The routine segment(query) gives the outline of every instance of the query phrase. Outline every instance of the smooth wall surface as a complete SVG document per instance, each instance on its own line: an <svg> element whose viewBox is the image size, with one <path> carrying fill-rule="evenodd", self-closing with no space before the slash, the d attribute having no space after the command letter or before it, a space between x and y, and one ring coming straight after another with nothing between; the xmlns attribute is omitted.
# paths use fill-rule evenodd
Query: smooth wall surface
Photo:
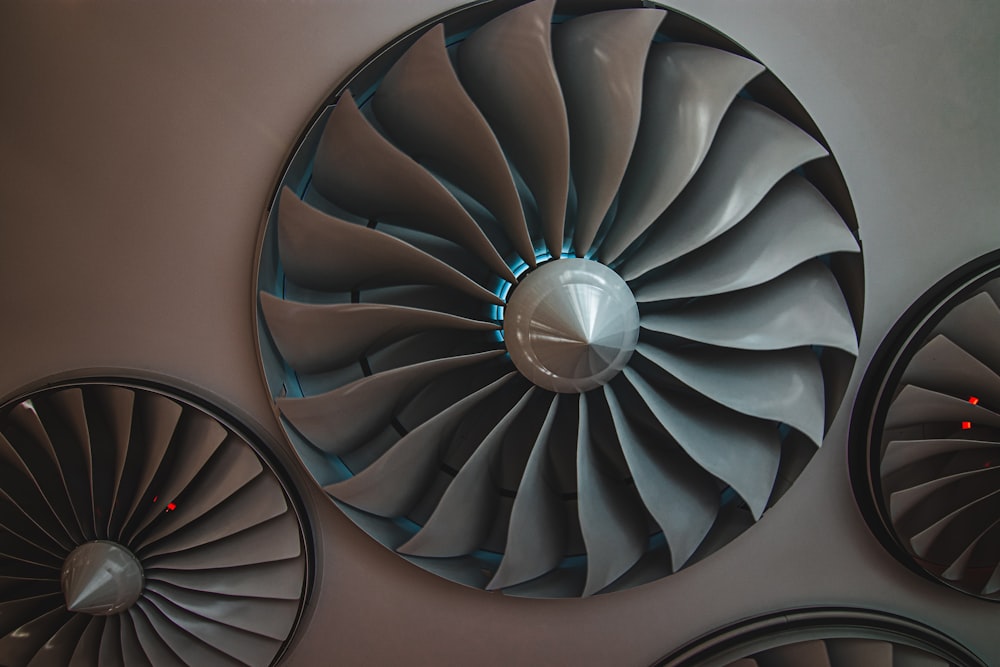
<svg viewBox="0 0 1000 667"><path fill-rule="evenodd" d="M975 600L927 582L895 563L869 534L856 509L846 471L846 427L857 380L885 332L916 296L959 264L1000 245L997 120L1000 4L981 2L818 0L682 0L672 5L711 24L757 55L799 97L830 143L854 197L864 246L868 294L858 373L827 443L783 501L753 529L707 560L652 585L586 600L532 601L466 589L428 574L387 552L340 514L284 450L307 498L317 542L318 567L314 591L286 664L642 665L715 628L751 615L805 606L851 606L889 611L933 625L965 644L990 664L1000 664L1000 606ZM311 115L337 82L380 46L407 29L459 3L448 0L181 1L154 4L102 0L86 3L7 2L0 9L0 399L48 377L101 369L178 381L223 404L281 443L254 349L253 265L261 219L288 152Z"/></svg>

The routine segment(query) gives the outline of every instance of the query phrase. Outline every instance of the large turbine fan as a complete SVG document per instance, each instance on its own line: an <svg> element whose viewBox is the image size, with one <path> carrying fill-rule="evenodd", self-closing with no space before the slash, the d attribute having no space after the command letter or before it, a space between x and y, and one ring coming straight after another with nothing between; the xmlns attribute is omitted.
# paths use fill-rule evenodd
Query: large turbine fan
<svg viewBox="0 0 1000 667"><path fill-rule="evenodd" d="M788 94L764 95L782 89L758 62L727 50L676 39L685 23L656 8L621 9L553 19L553 0L536 0L453 37L439 22L368 66L319 123L288 173L262 247L260 307L265 370L290 437L321 484L375 537L423 566L473 586L537 596L587 595L664 576L713 551L763 515L821 443L857 351L857 262L858 244L848 224L820 190L840 192L837 168L819 140L774 109L796 106ZM761 98L750 99L759 78Z"/></svg>
<svg viewBox="0 0 1000 667"><path fill-rule="evenodd" d="M89 665L97 666L268 665L280 654L300 614L306 575L306 560L301 522L276 474L241 435L192 404L152 390L118 384L87 383L40 391L0 409L0 605L0 663L6 666Z"/></svg>
<svg viewBox="0 0 1000 667"><path fill-rule="evenodd" d="M715 633L681 649L660 663L659 667L979 667L984 663L948 637L924 625L899 617L852 609L804 610L747 621Z"/></svg>
<svg viewBox="0 0 1000 667"><path fill-rule="evenodd" d="M989 599L1000 600L1000 335L1000 272L994 262L992 270L974 272L974 278L948 284L949 296L934 303L931 312L906 332L903 344L891 341L894 357L882 380L875 403L875 418L869 433L870 484L885 526L913 561L928 574L959 589Z"/></svg>

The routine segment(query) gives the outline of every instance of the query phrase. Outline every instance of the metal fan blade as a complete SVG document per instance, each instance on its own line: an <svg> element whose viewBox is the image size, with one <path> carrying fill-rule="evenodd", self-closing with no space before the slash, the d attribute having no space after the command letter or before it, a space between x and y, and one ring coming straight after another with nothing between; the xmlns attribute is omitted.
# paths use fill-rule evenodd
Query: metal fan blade
<svg viewBox="0 0 1000 667"><path fill-rule="evenodd" d="M817 356L808 348L767 351L751 351L712 348L669 351L640 342L636 351L685 384L708 398L745 415L782 422L800 431L820 447L824 433L824 388L822 374Z"/></svg>
<svg viewBox="0 0 1000 667"><path fill-rule="evenodd" d="M553 29L553 55L565 98L570 132L571 169L578 199L574 245L577 256L582 257L589 251L599 228L617 193L630 158L638 130L642 103L643 74L650 42L666 13L658 9L623 9L583 15Z"/></svg>
<svg viewBox="0 0 1000 667"><path fill-rule="evenodd" d="M287 512L278 517L241 532L192 549L151 557L144 560L143 565L147 571L164 569L191 570L238 567L242 565L254 564L296 558L302 553L299 528L293 513Z"/></svg>
<svg viewBox="0 0 1000 667"><path fill-rule="evenodd" d="M747 100L737 100L723 119L708 155L687 188L655 223L649 235L620 268L625 280L631 280L658 266L663 265L705 244L734 226L754 208L771 188L787 174L803 164L827 154L826 149L806 133L773 111Z"/></svg>
<svg viewBox="0 0 1000 667"><path fill-rule="evenodd" d="M827 649L832 667L894 667L893 660L893 645L889 642L852 638L826 639Z"/></svg>
<svg viewBox="0 0 1000 667"><path fill-rule="evenodd" d="M270 333L284 360L297 370L308 373L327 371L358 361L367 353L419 332L436 329L449 329L469 331L494 331L500 327L495 324L424 309L390 305L361 303L322 305L286 301L261 291L260 296L261 308Z"/></svg>
<svg viewBox="0 0 1000 667"><path fill-rule="evenodd" d="M312 289L328 291L347 291L400 284L425 284L446 286L486 302L503 305L503 300L445 263L409 244L385 233L327 215L303 202L286 187L282 190L279 202L278 237L279 252L287 277L296 284Z"/></svg>
<svg viewBox="0 0 1000 667"><path fill-rule="evenodd" d="M723 347L752 350L772 350L814 345L838 348L856 357L857 340L853 322L837 282L827 267L820 260L813 260L765 284L736 292L706 297L670 312L649 314L642 317L641 326L647 330L670 334Z"/></svg>
<svg viewBox="0 0 1000 667"><path fill-rule="evenodd" d="M502 349L423 362L374 374L328 392L305 398L284 398L276 400L281 413L298 432L315 446L331 453L340 454L351 451L384 426L401 405L420 389L442 374L488 361L504 354Z"/></svg>
<svg viewBox="0 0 1000 667"><path fill-rule="evenodd" d="M406 542L396 549L400 553L417 556L447 557L465 555L478 549L489 534L496 511L498 492L493 477L493 469L507 431L523 410L534 392L532 386L492 429L457 473L423 527Z"/></svg>
<svg viewBox="0 0 1000 667"><path fill-rule="evenodd" d="M12 501L8 493L0 488L0 536L4 541L4 545L0 550L0 554L9 557L15 551L20 552L24 551L31 554L31 558L41 561L46 560L52 563L52 567L59 568L71 547L62 545L52 537L22 508Z"/></svg>
<svg viewBox="0 0 1000 667"><path fill-rule="evenodd" d="M19 489L14 488L15 479L9 478L5 481L10 489L0 488L0 498L5 498L10 505L33 526L52 542L67 553L75 542L72 535L61 520L57 509L52 506L47 495L17 451L4 436L0 433L0 462L20 472L21 476L31 485L30 489L26 486ZM30 511L37 507L39 498L48 509L53 520L40 523L35 517L36 511ZM4 527L21 536L24 531L17 529L11 517L0 516L0 521ZM21 497L28 491L33 492L26 498L15 498L13 494ZM33 542L37 541L24 534L23 539ZM24 527L31 531L30 525Z"/></svg>
<svg viewBox="0 0 1000 667"><path fill-rule="evenodd" d="M962 422L968 421L975 425L985 425L1000 429L1000 415L979 405L974 405L964 398L958 398L934 391L911 385L906 385L891 404L886 417L884 429L895 428L912 425L936 422L952 422L957 426Z"/></svg>
<svg viewBox="0 0 1000 667"><path fill-rule="evenodd" d="M915 385L954 396L975 396L985 405L1000 406L1000 375L971 354L943 335L937 335L924 345L911 359L900 381L901 383Z"/></svg>
<svg viewBox="0 0 1000 667"><path fill-rule="evenodd" d="M27 664L27 667L60 667L68 664L78 643L82 638L90 617L84 614L72 614L66 620L34 655Z"/></svg>
<svg viewBox="0 0 1000 667"><path fill-rule="evenodd" d="M881 462L881 474L883 478L896 472L909 465L944 454L953 454L974 450L984 450L983 455L984 460L994 454L1000 454L1000 443L994 442L959 439L942 439L938 440L898 440L890 441L887 446Z"/></svg>
<svg viewBox="0 0 1000 667"><path fill-rule="evenodd" d="M711 295L738 290L767 282L807 260L836 252L860 252L855 237L836 211L810 183L796 174L792 174L779 183L749 215L732 229L712 242L685 255L646 277L650 279L634 288L636 300L642 302Z"/></svg>
<svg viewBox="0 0 1000 667"><path fill-rule="evenodd" d="M514 499L503 558L486 590L494 590L516 585L538 577L556 568L565 552L567 533L564 505L559 493L548 481L548 440L552 432L559 401L558 395L552 397L548 412L536 438Z"/></svg>
<svg viewBox="0 0 1000 667"><path fill-rule="evenodd" d="M125 664L122 652L121 635L121 620L126 614L119 614L106 617L101 638L97 664L102 666L107 665L117 667L121 667ZM87 663L89 667L93 663Z"/></svg>
<svg viewBox="0 0 1000 667"><path fill-rule="evenodd" d="M243 663L224 653L182 629L171 620L153 604L141 598L137 604L154 630L180 659L186 665L215 665L235 667L243 667Z"/></svg>
<svg viewBox="0 0 1000 667"><path fill-rule="evenodd" d="M889 506L891 519L894 524L927 497L948 486L961 483L966 489L971 484L979 484L984 494L997 488L998 477L995 473L1000 472L1000 467L986 467L943 476L917 485L894 492L889 496ZM946 509L941 502L939 509Z"/></svg>
<svg viewBox="0 0 1000 667"><path fill-rule="evenodd" d="M455 403L408 433L372 464L351 478L325 487L332 496L355 507L380 516L403 516L414 504L440 462L442 451L447 445L450 436L472 408L492 394L518 374L511 372Z"/></svg>
<svg viewBox="0 0 1000 667"><path fill-rule="evenodd" d="M392 67L379 86L372 100L372 106L376 117L395 143L417 160L425 161L446 178L485 205L501 223L519 255L531 266L535 266L535 257L521 205L506 159L491 129L459 82L445 47L443 24L438 23L420 37Z"/></svg>
<svg viewBox="0 0 1000 667"><path fill-rule="evenodd" d="M302 594L302 581L303 563L298 560L284 560L265 563L257 563L225 569L223 578L219 571L205 570L158 570L145 572L148 581L163 581L174 586L207 593L269 599L298 600Z"/></svg>
<svg viewBox="0 0 1000 667"><path fill-rule="evenodd" d="M763 651L755 656L759 662L765 665L789 665L815 667L836 667L831 665L825 642L821 640L807 640L780 646Z"/></svg>
<svg viewBox="0 0 1000 667"><path fill-rule="evenodd" d="M141 398L145 399L138 404L138 411L142 418L138 420L138 439L141 444L141 464L138 471L138 484L129 509L123 521L117 539L121 540L132 518L142 503L148 502L147 492L150 484L159 469L165 454L170 445L183 409L179 404L165 397L145 393Z"/></svg>
<svg viewBox="0 0 1000 667"><path fill-rule="evenodd" d="M174 496L165 496L158 512L159 522L147 533L134 540L131 545L134 550L143 555L145 547L174 534L192 522L212 512L221 503L235 494L262 474L264 469L257 457L240 445L233 443L229 447L222 446L218 453L199 471L197 492L185 495L184 501L176 505L173 511L166 513L162 506L174 500Z"/></svg>
<svg viewBox="0 0 1000 667"><path fill-rule="evenodd" d="M135 406L135 395L133 391L120 387L103 387L96 392L104 399L106 419L110 429L109 438L114 454L115 467L113 489L111 496L111 505L105 509L107 518L106 533L109 536L117 533L115 520L118 515L117 508L126 507L124 499L119 503L119 494L131 438L132 423Z"/></svg>
<svg viewBox="0 0 1000 667"><path fill-rule="evenodd" d="M477 30L461 44L458 54L458 71L464 86L490 124L505 152L524 180L534 197L540 214L545 242L553 257L558 258L562 251L569 178L569 133L562 93L552 60L550 25L555 0L536 0L506 12Z"/></svg>
<svg viewBox="0 0 1000 667"><path fill-rule="evenodd" d="M95 664L108 665L112 667L113 663L99 662L101 642L105 624L105 618L100 616L88 616L87 625L74 647L73 652L66 664L70 667L90 667Z"/></svg>
<svg viewBox="0 0 1000 667"><path fill-rule="evenodd" d="M1000 486L995 490L991 491L984 489L982 496L957 508L917 533L909 537L910 544L917 555L926 558L931 558L931 549L943 539L947 545L954 547L969 543L984 533L992 522L991 518L1000 515Z"/></svg>
<svg viewBox="0 0 1000 667"><path fill-rule="evenodd" d="M673 454L665 447L651 446L636 432L611 387L605 384L604 391L617 432L617 436L637 490L645 506L662 530L669 546L673 571L677 571L684 565L704 539L716 519L719 507L719 493L711 477L689 461Z"/></svg>
<svg viewBox="0 0 1000 667"><path fill-rule="evenodd" d="M1000 346L997 346L995 332L1000 330L1000 308L988 292L981 292L955 307L935 330L945 336L978 359L982 363L992 369L1000 369Z"/></svg>
<svg viewBox="0 0 1000 667"><path fill-rule="evenodd" d="M578 506L580 526L587 554L587 576L582 596L587 597L600 591L615 581L638 561L645 551L648 538L645 514L635 491L625 482L614 475L611 468L603 463L601 455L593 442L586 394L580 394L577 458Z"/></svg>
<svg viewBox="0 0 1000 667"><path fill-rule="evenodd" d="M599 249L600 260L608 264L615 259L653 223L685 187L707 154L721 119L739 91L765 68L760 63L720 50L691 43L669 42L651 46L646 67L642 96L642 114L634 150L621 186L620 200L614 222Z"/></svg>
<svg viewBox="0 0 1000 667"><path fill-rule="evenodd" d="M54 393L50 400L56 406L69 429L69 436L61 441L76 448L74 464L83 464L84 475L71 475L64 478L67 483L67 492L72 502L73 510L80 521L83 532L87 538L92 539L97 536L97 529L93 483L93 465L90 436L82 391L78 388L72 388ZM61 465L62 470L74 470L77 466L62 460Z"/></svg>
<svg viewBox="0 0 1000 667"><path fill-rule="evenodd" d="M26 665L52 635L70 619L71 615L60 602L56 601L43 613L27 615L14 614L11 618L30 618L31 620L4 635L0 633L0 657L5 664L16 665ZM0 603L0 615L5 613L11 603Z"/></svg>
<svg viewBox="0 0 1000 667"><path fill-rule="evenodd" d="M316 154L312 184L325 198L351 212L367 218L379 218L452 240L477 255L499 276L513 283L516 278L481 229L454 197L424 168L393 146L376 131L360 113L349 91L343 94L330 115Z"/></svg>
<svg viewBox="0 0 1000 667"><path fill-rule="evenodd" d="M695 462L704 469L732 487L747 503L754 517L758 520L766 507L777 472L780 456L780 446L777 430L773 425L729 410L721 406L700 404L680 395L664 396L628 366L623 372L657 420Z"/></svg>
<svg viewBox="0 0 1000 667"><path fill-rule="evenodd" d="M135 630L135 638L138 642L150 665L173 667L186 667L184 662L175 654L153 627L142 608L138 606L133 606L128 610L127 615L132 623Z"/></svg>
<svg viewBox="0 0 1000 667"><path fill-rule="evenodd" d="M151 593L145 597L152 604L172 623L201 642L210 646L243 664L263 667L270 664L280 642L275 640L227 626L183 609L166 598L156 593Z"/></svg>
<svg viewBox="0 0 1000 667"><path fill-rule="evenodd" d="M138 640L136 628L129 613L123 613L118 615L121 629L119 638L121 649L122 660L125 665L129 667L134 664L151 665L150 659L143 650L141 645Z"/></svg>
<svg viewBox="0 0 1000 667"><path fill-rule="evenodd" d="M255 479L225 500L180 528L175 528L170 534L155 542L137 549L137 555L143 558L160 554L186 550L224 538L260 524L285 512L287 508L283 493L277 483L270 476L258 475Z"/></svg>
<svg viewBox="0 0 1000 667"><path fill-rule="evenodd" d="M973 539L968 544L965 548L944 571L941 576L950 581L961 581L966 575L972 555L983 540L992 537L992 533L996 532L1000 532L1000 517L992 522L989 526Z"/></svg>
<svg viewBox="0 0 1000 667"><path fill-rule="evenodd" d="M295 619L298 600L262 600L256 597L251 604L247 604L248 600L230 595L222 596L206 594L175 587L151 580L146 586L146 590L159 594L178 606L202 617L216 619L222 624L258 635L281 641L285 639Z"/></svg>

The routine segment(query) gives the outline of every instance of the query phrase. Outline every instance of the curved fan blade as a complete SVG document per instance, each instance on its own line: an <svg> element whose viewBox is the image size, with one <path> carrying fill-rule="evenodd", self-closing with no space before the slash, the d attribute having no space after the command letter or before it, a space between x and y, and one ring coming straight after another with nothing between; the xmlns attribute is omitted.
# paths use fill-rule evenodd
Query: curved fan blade
<svg viewBox="0 0 1000 667"><path fill-rule="evenodd" d="M515 376L517 372L511 372L454 404L408 433L376 461L356 475L341 482L325 487L331 495L357 508L382 516L403 516L409 511L440 461L441 454L455 428L474 406L495 392Z"/></svg>
<svg viewBox="0 0 1000 667"><path fill-rule="evenodd" d="M426 160L430 166L485 205L500 221L518 253L531 267L535 265L534 249L529 236L520 201L505 158L490 128L460 84L445 48L443 24L437 24L415 42L387 73L371 101L375 115L394 142L418 160Z"/></svg>
<svg viewBox="0 0 1000 667"><path fill-rule="evenodd" d="M276 640L283 640L289 632L298 605L297 601L283 600L270 600L262 604L259 598L248 604L246 599L232 596L223 596L211 595L175 587L151 580L147 585L147 590L157 594L189 612L208 618L217 618L224 625ZM280 625L275 625L273 620L276 616L285 622Z"/></svg>
<svg viewBox="0 0 1000 667"><path fill-rule="evenodd" d="M917 555L929 559L933 557L932 550L942 542L955 551L982 535L994 522L993 517L1000 516L1000 485L991 490L984 487L981 496L970 502L963 504L914 535L909 537L910 544Z"/></svg>
<svg viewBox="0 0 1000 667"><path fill-rule="evenodd" d="M974 356L970 354L943 335L937 335L921 348L910 361L900 381L902 383L918 386L954 396L975 396L985 405L1000 406L1000 375Z"/></svg>
<svg viewBox="0 0 1000 667"><path fill-rule="evenodd" d="M278 242L282 264L290 281L311 289L338 291L403 284L430 284L450 287L482 301L503 305L503 300L448 265L407 243L382 232L338 219L320 212L299 199L287 187L282 190L279 203Z"/></svg>
<svg viewBox="0 0 1000 667"><path fill-rule="evenodd" d="M151 624L140 606L129 608L127 615L133 626L135 639L148 661L146 664L169 667L187 667L164 641ZM133 662L126 660L130 666ZM138 660L138 654L134 657Z"/></svg>
<svg viewBox="0 0 1000 667"><path fill-rule="evenodd" d="M42 667L62 665L68 664L77 645L88 623L90 617L82 614L73 614L65 622L38 650L28 663L28 667Z"/></svg>
<svg viewBox="0 0 1000 667"><path fill-rule="evenodd" d="M435 329L452 329L470 331L493 331L499 328L496 324L423 309L381 304L358 303L323 305L286 301L261 291L260 296L261 308L269 330L283 358L296 370L309 373L334 369L357 361L367 353L419 332Z"/></svg>
<svg viewBox="0 0 1000 667"><path fill-rule="evenodd" d="M117 533L116 519L119 515L118 508L126 506L123 498L119 503L122 479L129 449L135 405L135 393L127 388L110 386L98 388L95 393L103 399L105 420L109 427L109 438L114 454L114 480L110 506L105 508L107 519L106 534L110 535Z"/></svg>
<svg viewBox="0 0 1000 667"><path fill-rule="evenodd" d="M776 428L764 422L718 407L709 410L685 397L673 395L668 401L631 368L626 368L623 373L661 425L671 434L690 457L704 469L732 487L747 503L755 518L759 519L765 509L777 472L780 455L780 445ZM733 456L733 449L738 449L740 456Z"/></svg>
<svg viewBox="0 0 1000 667"><path fill-rule="evenodd" d="M637 301L643 302L710 295L738 290L767 282L807 260L835 252L859 252L857 241L837 212L809 182L796 174L792 174L779 183L743 221L714 241L679 258L657 271L646 276L650 280L637 286L634 290Z"/></svg>
<svg viewBox="0 0 1000 667"><path fill-rule="evenodd" d="M125 613L107 617L100 643L98 665L110 665L116 667L124 665L124 658L122 650L121 633L122 623L120 619L126 617Z"/></svg>
<svg viewBox="0 0 1000 667"><path fill-rule="evenodd" d="M506 153L534 196L542 222L544 239L552 257L559 258L563 244L564 225L569 179L569 133L562 93L552 61L550 23L555 0L536 0L502 14L474 32L459 48L458 69L463 84L490 124Z"/></svg>
<svg viewBox="0 0 1000 667"><path fill-rule="evenodd" d="M109 667L118 667L112 662L99 662L102 637L105 625L105 617L96 616L88 618L88 623L75 645L72 655L66 663L70 667L89 667L94 664L109 665Z"/></svg>
<svg viewBox="0 0 1000 667"><path fill-rule="evenodd" d="M941 322L936 330L974 356L991 369L1000 369L1000 347L996 343L995 332L1000 331L1000 307L988 292L981 292L952 309L945 321Z"/></svg>
<svg viewBox="0 0 1000 667"><path fill-rule="evenodd" d="M890 514L894 523L911 511L922 501L946 487L957 484L963 485L964 489L983 489L983 493L996 489L1000 476L994 474L1000 471L1000 467L986 467L943 476L892 493L889 498ZM944 503L939 503L937 509L948 511Z"/></svg>
<svg viewBox="0 0 1000 667"><path fill-rule="evenodd" d="M720 50L696 44L670 42L651 46L648 58L642 96L642 116L633 154L621 186L620 202L614 222L599 249L599 257L606 263L613 261L655 221L685 187L700 165L708 151L721 119L739 91L765 68L760 63Z"/></svg>
<svg viewBox="0 0 1000 667"><path fill-rule="evenodd" d="M603 463L601 454L593 442L586 395L582 393L579 398L579 417L577 457L578 503L580 526L587 553L587 575L583 598L597 593L615 581L638 561L644 553L648 536L644 513L634 490L613 475L612 468Z"/></svg>
<svg viewBox="0 0 1000 667"><path fill-rule="evenodd" d="M553 29L553 54L566 102L571 142L571 168L578 199L574 245L577 256L583 257L590 249L598 230L616 195L631 155L639 125L642 100L643 73L650 42L666 13L658 9L623 9L584 15Z"/></svg>
<svg viewBox="0 0 1000 667"><path fill-rule="evenodd" d="M738 412L755 417L783 422L805 434L819 447L822 443L824 428L824 390L821 368L815 355L809 348L797 348L785 350L748 352L743 350L716 349L682 350L673 353L641 342L636 350L643 356L704 396Z"/></svg>
<svg viewBox="0 0 1000 667"><path fill-rule="evenodd" d="M548 412L534 443L514 500L503 559L494 576L487 586L487 590L496 590L525 582L547 573L557 566L565 551L567 532L563 502L558 492L550 483L548 477L548 441L553 429L559 402L557 395L552 398Z"/></svg>
<svg viewBox="0 0 1000 667"><path fill-rule="evenodd" d="M3 481L11 490L0 488L0 497L6 498L10 505L31 523L19 530L14 516L0 516L0 521L3 526L26 540L34 542L31 538L38 537L32 526L65 553L69 551L73 542L70 533L59 519L60 515L52 506L47 495L17 451L4 436L0 433L0 462L17 471L32 487L23 486L19 489L14 487L15 480L9 477ZM44 504L53 520L40 522L34 516L33 508L40 506ZM31 495L23 500L14 496L21 496L30 491ZM31 531L25 536L25 531ZM38 503L39 498L43 503Z"/></svg>
<svg viewBox="0 0 1000 667"><path fill-rule="evenodd" d="M825 148L799 128L767 108L744 100L737 100L723 119L712 147L698 172L683 193L657 221L651 233L621 267L622 276L630 280L702 246L734 226L752 210L772 187L788 173L803 164L827 154Z"/></svg>
<svg viewBox="0 0 1000 667"><path fill-rule="evenodd" d="M303 564L295 559L261 563L254 563L236 568L226 568L224 577L220 577L220 572L209 570L156 570L145 573L147 580L165 582L177 587L209 593L268 599L296 600L301 596Z"/></svg>
<svg viewBox="0 0 1000 667"><path fill-rule="evenodd" d="M78 469L82 467L85 476L82 480L80 475L63 476L67 492L80 523L83 534L90 538L96 537L97 527L94 510L93 465L89 430L82 391L76 388L57 392L51 396L51 403L56 406L68 429L65 439L65 452L61 456L60 467L62 471Z"/></svg>
<svg viewBox="0 0 1000 667"><path fill-rule="evenodd" d="M979 424L1000 428L1000 415L979 405L974 405L963 398L958 398L912 385L906 385L900 392L891 405L886 417L885 428L893 428L935 422L953 422L957 427L961 422L968 421L972 424Z"/></svg>
<svg viewBox="0 0 1000 667"><path fill-rule="evenodd" d="M185 665L215 665L235 667L241 667L245 664L220 651L181 628L167 617L162 611L153 604L145 600L140 599L137 604L154 630L173 650Z"/></svg>
<svg viewBox="0 0 1000 667"><path fill-rule="evenodd" d="M371 375L329 392L305 398L284 398L277 401L281 413L303 437L317 447L333 453L344 453L354 449L385 425L402 403L435 378L449 371L479 364L502 355L503 349L423 362Z"/></svg>
<svg viewBox="0 0 1000 667"><path fill-rule="evenodd" d="M815 259L763 285L736 292L707 297L673 311L642 316L642 328L724 347L753 350L772 350L811 345L827 346L843 350L853 356L857 356L857 341L854 326L844 298L834 277L822 262Z"/></svg>
<svg viewBox="0 0 1000 667"><path fill-rule="evenodd" d="M449 192L422 167L390 144L362 116L349 92L345 92L331 113L315 157L313 184L324 197L350 211L368 218L380 218L449 239L470 250L486 263L496 274L513 283L517 280L479 226Z"/></svg>
<svg viewBox="0 0 1000 667"><path fill-rule="evenodd" d="M604 391L617 432L617 437L643 503L663 531L669 547L673 571L679 570L697 549L714 523L719 510L719 494L711 477L688 460L675 455L667 449L645 440L634 429L610 386L605 385Z"/></svg>
<svg viewBox="0 0 1000 667"><path fill-rule="evenodd" d="M418 556L446 557L463 555L475 551L487 537L493 523L498 495L493 476L496 459L508 429L523 410L534 392L532 386L490 432L455 476L424 526L409 540L397 549L400 553Z"/></svg>
<svg viewBox="0 0 1000 667"><path fill-rule="evenodd" d="M5 663L13 665L26 665L55 633L71 619L71 614L57 600L49 610L36 616L31 616L32 620L4 636L0 636L0 654ZM0 614L5 613L7 604L0 604Z"/></svg>
<svg viewBox="0 0 1000 667"><path fill-rule="evenodd" d="M984 461L994 454L993 449L1000 455L1000 443L958 439L943 439L939 440L903 440L889 441L882 459L881 470L883 477L894 473L911 464L918 463L937 456L947 454L954 455L959 453L977 450L983 450L983 457Z"/></svg>

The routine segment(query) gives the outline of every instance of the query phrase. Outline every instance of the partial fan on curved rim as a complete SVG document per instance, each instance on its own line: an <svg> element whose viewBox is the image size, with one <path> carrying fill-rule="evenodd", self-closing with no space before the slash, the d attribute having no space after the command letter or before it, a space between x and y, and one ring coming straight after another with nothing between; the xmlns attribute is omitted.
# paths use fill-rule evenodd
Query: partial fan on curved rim
<svg viewBox="0 0 1000 667"><path fill-rule="evenodd" d="M775 666L790 667L984 667L984 663L962 646L938 631L912 620L888 614L857 609L811 609L794 611L748 620L713 633L682 648L658 663L658 667L761 667Z"/></svg>
<svg viewBox="0 0 1000 667"><path fill-rule="evenodd" d="M872 379L880 384L869 414L872 418L867 436L867 473L880 520L911 562L930 576L960 590L989 600L1000 600L1000 376L1000 263L996 257L984 271L979 260L972 274L950 279L931 292L935 294L929 310L902 318L903 333L888 336L883 354L892 356L890 364Z"/></svg>
<svg viewBox="0 0 1000 667"><path fill-rule="evenodd" d="M34 392L0 409L0 640L0 652L6 665L271 665L281 654L296 625L303 604L307 572L305 541L299 516L277 474L241 433L188 400L129 383L85 381Z"/></svg>
<svg viewBox="0 0 1000 667"><path fill-rule="evenodd" d="M583 596L634 586L669 574L715 551L756 521L786 490L821 443L840 402L857 350L861 273L852 209L836 164L821 141L775 109L801 108L765 68L723 37L729 51L685 40L694 21L653 8L628 8L553 17L554 0L536 0L451 30L456 15L434 22L371 60L330 102L288 168L264 231L258 275L260 347L264 371L286 433L312 474L352 519L386 546L430 571L471 586L531 597Z"/></svg>

